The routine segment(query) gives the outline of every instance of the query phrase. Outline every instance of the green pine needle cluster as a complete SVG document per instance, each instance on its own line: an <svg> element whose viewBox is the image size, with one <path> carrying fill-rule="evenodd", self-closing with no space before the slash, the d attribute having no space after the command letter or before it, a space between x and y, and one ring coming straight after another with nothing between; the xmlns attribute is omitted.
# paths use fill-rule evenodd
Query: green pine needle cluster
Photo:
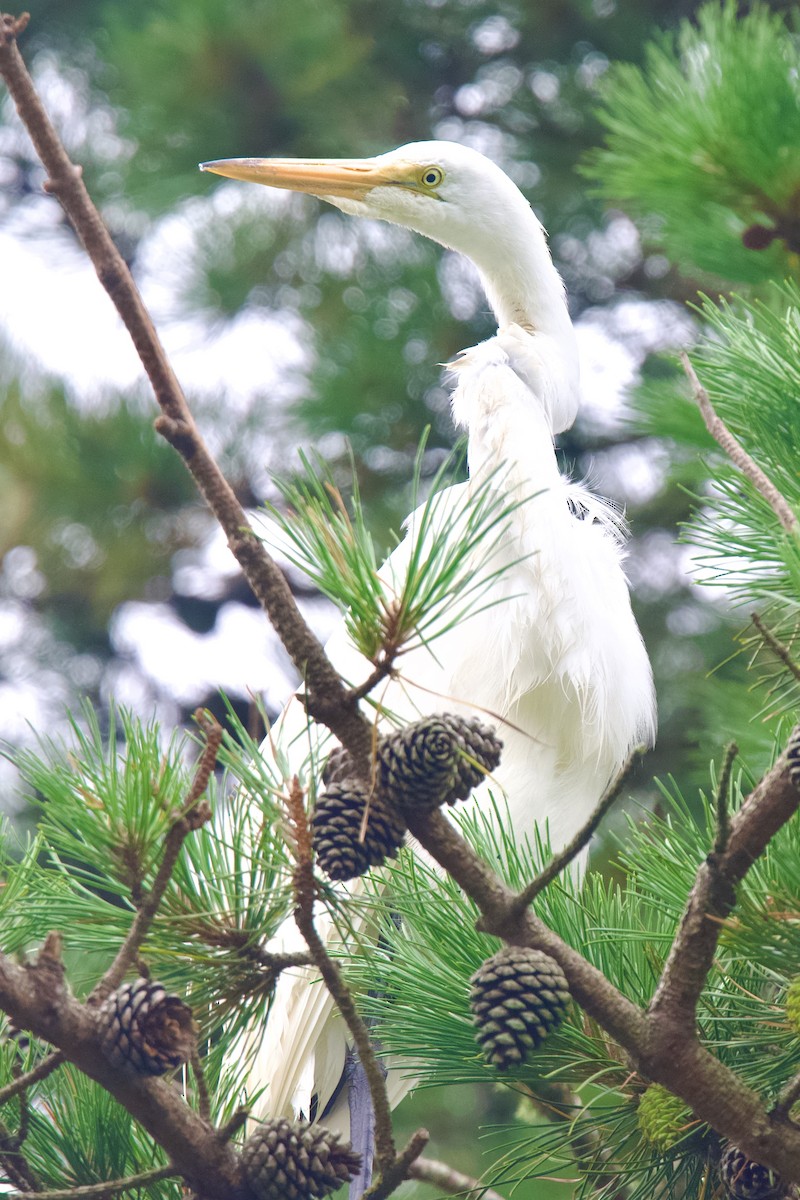
<svg viewBox="0 0 800 1200"><path fill-rule="evenodd" d="M112 960L129 929L138 903L151 887L171 822L185 803L191 785L194 748L185 735L163 745L156 724L145 724L122 711L113 714L105 735L91 712L74 725L70 748L44 741L38 753L23 750L15 759L42 812L37 835L21 853L9 835L2 846L5 887L0 892L0 939L6 954L31 950L53 929L63 932L71 985L78 995L85 995ZM231 1037L252 1020L265 1018L275 982L267 961L256 955L291 913L290 862L275 801L276 779L268 792L264 777L271 769L258 757L246 771L245 788L224 779L210 784L211 821L187 838L142 952L153 976L190 1002L203 1035L216 1038L223 1026ZM243 753L230 738L225 756L241 765Z"/></svg>
<svg viewBox="0 0 800 1200"><path fill-rule="evenodd" d="M454 481L459 452L450 455L436 473L422 501L422 469L426 437L422 437L412 487L412 516L407 519L407 536L383 568L368 529L355 478L348 510L327 463L302 457L306 475L292 481L277 481L286 508L268 508L270 521L277 530L277 544L314 585L343 611L346 630L353 644L369 662L377 664L432 641L494 602L487 597L499 578L514 565L499 550L512 513L525 500L510 500L500 491L496 475L452 490L443 486Z"/></svg>
<svg viewBox="0 0 800 1200"><path fill-rule="evenodd" d="M605 146L588 159L587 170L607 198L621 204L686 273L704 272L729 282L755 284L791 272L796 257L779 238L764 250L746 249L741 236L752 224L797 223L800 208L800 47L780 15L757 3L742 17L739 6L728 0L703 6L692 23L684 20L676 34L663 37L649 47L643 67L617 63L607 75L599 117L606 130Z"/></svg>

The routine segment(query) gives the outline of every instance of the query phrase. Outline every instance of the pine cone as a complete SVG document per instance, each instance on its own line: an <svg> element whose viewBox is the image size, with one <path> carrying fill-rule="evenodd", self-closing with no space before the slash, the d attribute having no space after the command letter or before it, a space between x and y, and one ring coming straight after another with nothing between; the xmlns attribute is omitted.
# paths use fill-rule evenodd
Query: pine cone
<svg viewBox="0 0 800 1200"><path fill-rule="evenodd" d="M458 738L443 720L437 717L428 717L380 739L378 747L378 776L380 793L391 804L401 810L432 809L445 802L452 793L457 773Z"/></svg>
<svg viewBox="0 0 800 1200"><path fill-rule="evenodd" d="M641 1096L637 1112L637 1121L644 1140L661 1152L666 1152L685 1136L688 1125L692 1118L691 1110L683 1101L658 1084L651 1084Z"/></svg>
<svg viewBox="0 0 800 1200"><path fill-rule="evenodd" d="M191 1010L179 997L168 994L162 984L138 977L134 982L123 985L107 999L96 1013L103 1053L114 1066L126 1065L141 1074L160 1075L178 1067L190 1057L194 1043L194 1028Z"/></svg>
<svg viewBox="0 0 800 1200"><path fill-rule="evenodd" d="M790 736L786 750L791 781L796 788L800 789L800 726L796 726Z"/></svg>
<svg viewBox="0 0 800 1200"><path fill-rule="evenodd" d="M335 746L329 754L322 771L322 782L326 787L330 784L343 782L353 776L353 769L351 757L343 747Z"/></svg>
<svg viewBox="0 0 800 1200"><path fill-rule="evenodd" d="M785 1000L786 1015L794 1033L800 1036L800 975L796 975L790 981L787 990Z"/></svg>
<svg viewBox="0 0 800 1200"><path fill-rule="evenodd" d="M728 1144L722 1155L719 1165L719 1175L729 1195L734 1200L779 1200L786 1194L787 1184L776 1172L751 1160L734 1145Z"/></svg>
<svg viewBox="0 0 800 1200"><path fill-rule="evenodd" d="M496 769L500 761L503 744L492 727L487 726L475 718L464 718L448 713L440 715L440 719L451 731L458 740L458 749L456 757L456 779L450 795L446 797L446 803L453 804L458 800L466 800L474 789L483 782L486 775Z"/></svg>
<svg viewBox="0 0 800 1200"><path fill-rule="evenodd" d="M302 1200L326 1196L354 1178L361 1169L361 1156L353 1151L349 1142L340 1142L340 1135L332 1133L321 1126L302 1121L275 1118L258 1126L242 1147L242 1158L248 1183L257 1200Z"/></svg>
<svg viewBox="0 0 800 1200"><path fill-rule="evenodd" d="M526 1059L530 1050L537 1048L563 1020L569 998L568 983L558 963L545 953L523 947L507 946L485 961L471 979L470 1004L477 1029L476 1038L487 1060L501 1070L522 1064Z"/></svg>
<svg viewBox="0 0 800 1200"><path fill-rule="evenodd" d="M333 880L345 881L363 874L371 867L381 865L387 857L394 857L402 843L406 828L405 821L376 795L369 799L369 788L357 780L352 779L339 783L332 783L318 801L312 819L312 839L320 867ZM364 814L369 800L369 809L364 840L359 840Z"/></svg>

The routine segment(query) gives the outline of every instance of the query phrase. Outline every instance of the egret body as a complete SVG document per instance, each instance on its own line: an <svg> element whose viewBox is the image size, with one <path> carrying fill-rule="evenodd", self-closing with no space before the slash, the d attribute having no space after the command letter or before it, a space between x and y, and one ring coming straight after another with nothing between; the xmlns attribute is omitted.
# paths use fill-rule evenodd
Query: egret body
<svg viewBox="0 0 800 1200"><path fill-rule="evenodd" d="M473 260L499 325L495 337L463 353L453 366L456 383L451 404L456 425L467 431L470 478L495 480L492 485L518 504L502 534L509 568L493 585L498 602L437 639L432 652L422 646L401 660L401 674L381 697L387 708L412 720L421 712L459 709L470 715L500 714L504 752L491 786L502 789L515 836L522 837L547 822L553 848L563 845L586 820L634 744L652 741L655 717L650 665L630 607L619 522L604 503L559 474L553 438L574 422L580 398L576 341L561 280L551 260L542 226L519 190L499 167L474 150L449 142L414 143L372 159L316 161L242 159L206 163L202 168L228 177L314 194L352 215L383 219L416 231ZM333 1096L341 1110L345 1036L324 989L302 976L281 979L259 1059L267 1085L263 1108L272 1115L299 1108L322 1117ZM352 683L359 683L370 670L341 632L328 647L333 662ZM401 574L407 551L403 542L386 565L387 577ZM469 483L450 489L445 504L469 504Z"/></svg>

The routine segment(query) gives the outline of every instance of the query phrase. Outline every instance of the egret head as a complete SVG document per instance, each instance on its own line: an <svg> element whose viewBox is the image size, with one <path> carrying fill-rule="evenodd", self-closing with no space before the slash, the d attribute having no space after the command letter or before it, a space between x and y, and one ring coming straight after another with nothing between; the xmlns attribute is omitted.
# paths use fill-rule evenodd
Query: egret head
<svg viewBox="0 0 800 1200"><path fill-rule="evenodd" d="M377 157L359 160L233 159L202 163L201 169L229 177L312 194L353 215L382 219L411 229L472 258L482 270L488 265L484 260L497 253L499 241L519 230L521 220L529 231L531 219L538 226L526 200L506 174L488 158L473 149L445 141L428 141L409 144Z"/></svg>

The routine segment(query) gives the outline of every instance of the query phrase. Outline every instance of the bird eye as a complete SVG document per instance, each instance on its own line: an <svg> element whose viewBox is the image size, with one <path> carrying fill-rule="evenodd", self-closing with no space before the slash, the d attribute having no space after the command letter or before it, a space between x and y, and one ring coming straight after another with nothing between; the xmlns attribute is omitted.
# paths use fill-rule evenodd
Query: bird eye
<svg viewBox="0 0 800 1200"><path fill-rule="evenodd" d="M439 168L435 166L428 166L423 171L421 177L422 182L426 187L433 188L438 187L441 183L444 177L443 171Z"/></svg>

